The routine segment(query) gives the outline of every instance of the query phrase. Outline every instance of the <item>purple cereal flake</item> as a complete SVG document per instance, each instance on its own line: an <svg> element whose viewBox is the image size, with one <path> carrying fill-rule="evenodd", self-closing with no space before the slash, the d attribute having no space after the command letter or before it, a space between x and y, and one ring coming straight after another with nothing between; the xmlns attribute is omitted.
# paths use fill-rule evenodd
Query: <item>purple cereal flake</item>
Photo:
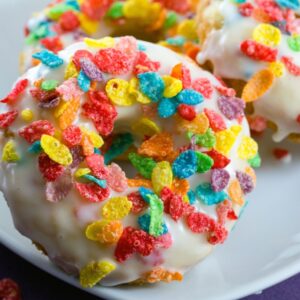
<svg viewBox="0 0 300 300"><path fill-rule="evenodd" d="M254 184L251 176L246 173L239 171L237 171L236 174L236 176L240 184L244 194L248 194L249 193L253 190L254 186Z"/></svg>
<svg viewBox="0 0 300 300"><path fill-rule="evenodd" d="M230 178L230 174L224 169L213 169L211 175L211 185L212 189L216 192L219 192L225 189L228 184Z"/></svg>
<svg viewBox="0 0 300 300"><path fill-rule="evenodd" d="M217 101L218 107L223 114L230 120L236 119L244 114L245 104L245 102L241 99L236 97L220 96Z"/></svg>
<svg viewBox="0 0 300 300"><path fill-rule="evenodd" d="M86 58L81 58L80 61L80 65L82 69L82 70L89 79L100 82L104 80L102 72L98 69L98 68L90 59Z"/></svg>
<svg viewBox="0 0 300 300"><path fill-rule="evenodd" d="M58 98L49 99L48 101L42 101L38 103L38 106L41 108L45 109L49 109L54 108L58 106L60 102L60 97L56 97Z"/></svg>
<svg viewBox="0 0 300 300"><path fill-rule="evenodd" d="M61 201L65 198L67 197L73 186L72 178L70 169L67 169L58 179L53 182L47 182L46 185L46 197L47 201L56 203Z"/></svg>
<svg viewBox="0 0 300 300"><path fill-rule="evenodd" d="M70 149L71 155L72 153L73 160L72 164L70 166L71 169L77 168L78 167L80 163L84 161L85 157L83 153L83 150L81 146L73 146L75 147L71 147Z"/></svg>

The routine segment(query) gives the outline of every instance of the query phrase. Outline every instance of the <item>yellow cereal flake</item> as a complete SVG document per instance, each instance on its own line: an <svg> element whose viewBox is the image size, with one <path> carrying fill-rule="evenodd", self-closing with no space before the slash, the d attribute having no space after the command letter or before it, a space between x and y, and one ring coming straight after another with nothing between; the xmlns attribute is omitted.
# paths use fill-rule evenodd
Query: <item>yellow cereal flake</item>
<svg viewBox="0 0 300 300"><path fill-rule="evenodd" d="M118 220L123 218L128 215L130 211L132 206L132 202L128 200L128 198L124 196L122 197L115 197L110 199L106 202L102 208L102 216L107 219L112 220Z"/></svg>
<svg viewBox="0 0 300 300"><path fill-rule="evenodd" d="M107 82L105 89L107 94L109 98L115 105L124 106L130 106L134 104L134 98L130 95L128 90L129 88L129 84L130 83L125 80L116 78L117 79L112 79Z"/></svg>
<svg viewBox="0 0 300 300"><path fill-rule="evenodd" d="M116 265L108 261L101 261L99 262L92 262L87 265L80 270L80 283L82 287L87 288L91 288L101 281L103 278L116 269Z"/></svg>
<svg viewBox="0 0 300 300"><path fill-rule="evenodd" d="M2 153L2 160L3 162L12 163L16 162L20 160L20 157L18 153L17 154L16 146L15 142L13 140L9 140L4 146Z"/></svg>
<svg viewBox="0 0 300 300"><path fill-rule="evenodd" d="M229 128L225 130L217 132L215 135L216 137L216 142L215 149L221 153L225 155L228 155L233 146L235 142L237 137L242 129L240 125L234 125Z"/></svg>
<svg viewBox="0 0 300 300"><path fill-rule="evenodd" d="M197 40L198 38L196 22L194 19L188 19L181 22L178 27L178 35L183 36L187 39L190 40Z"/></svg>
<svg viewBox="0 0 300 300"><path fill-rule="evenodd" d="M91 35L97 32L99 25L99 21L96 21L92 20L86 16L87 15L81 13L79 16L80 24L82 29L87 35Z"/></svg>
<svg viewBox="0 0 300 300"><path fill-rule="evenodd" d="M74 176L77 178L79 178L83 176L91 173L91 170L88 168L78 168L75 173Z"/></svg>
<svg viewBox="0 0 300 300"><path fill-rule="evenodd" d="M153 121L151 119L145 118L141 118L139 121L135 122L132 126L133 133L142 136L152 136L161 132L161 130L159 126Z"/></svg>
<svg viewBox="0 0 300 300"><path fill-rule="evenodd" d="M32 110L30 109L25 109L21 111L21 118L26 122L31 122L33 120L34 114Z"/></svg>
<svg viewBox="0 0 300 300"><path fill-rule="evenodd" d="M169 98L175 97L175 96L179 94L183 87L182 81L178 79L168 75L164 75L162 78L165 84L165 89L163 95L164 97Z"/></svg>
<svg viewBox="0 0 300 300"><path fill-rule="evenodd" d="M93 144L95 148L101 148L103 146L104 142L101 136L95 132L87 129L86 128L82 126L81 128L80 126L81 131L88 136L90 140Z"/></svg>
<svg viewBox="0 0 300 300"><path fill-rule="evenodd" d="M157 163L152 172L152 176L151 177L153 189L155 193L159 195L161 191L164 187L168 187L170 188L172 187L173 175L172 169L170 163L166 161L162 161Z"/></svg>
<svg viewBox="0 0 300 300"><path fill-rule="evenodd" d="M73 61L71 60L68 64L65 70L64 79L66 80L72 78L77 78L79 74L79 73Z"/></svg>
<svg viewBox="0 0 300 300"><path fill-rule="evenodd" d="M255 27L255 28L252 35L253 39L259 43L272 47L279 45L279 44L281 40L281 31L276 27L270 24L260 24Z"/></svg>
<svg viewBox="0 0 300 300"><path fill-rule="evenodd" d="M243 136L242 141L238 149L238 156L242 159L247 160L252 158L257 154L258 150L258 146L257 144L251 137L247 136Z"/></svg>
<svg viewBox="0 0 300 300"><path fill-rule="evenodd" d="M106 219L94 222L87 226L85 233L87 238L93 241L96 241L107 245L116 243L119 239L123 231L123 227L121 222L117 220L104 220Z"/></svg>
<svg viewBox="0 0 300 300"><path fill-rule="evenodd" d="M115 43L115 42L114 38L110 37L105 37L101 39L99 39L85 38L84 41L87 46L93 48L106 48L113 47Z"/></svg>
<svg viewBox="0 0 300 300"><path fill-rule="evenodd" d="M138 102L144 104L149 104L151 101L148 97L139 91L139 80L135 77L133 77L129 82L128 92L132 98L136 100Z"/></svg>
<svg viewBox="0 0 300 300"><path fill-rule="evenodd" d="M274 61L276 62L271 62L268 67L270 71L275 75L273 76L280 78L278 77L282 77L284 73L285 67L283 63L279 61Z"/></svg>
<svg viewBox="0 0 300 300"><path fill-rule="evenodd" d="M59 164L66 166L70 165L71 164L73 160L72 155L69 149L57 139L49 135L48 135L43 134L41 138L41 146L44 151L51 159Z"/></svg>

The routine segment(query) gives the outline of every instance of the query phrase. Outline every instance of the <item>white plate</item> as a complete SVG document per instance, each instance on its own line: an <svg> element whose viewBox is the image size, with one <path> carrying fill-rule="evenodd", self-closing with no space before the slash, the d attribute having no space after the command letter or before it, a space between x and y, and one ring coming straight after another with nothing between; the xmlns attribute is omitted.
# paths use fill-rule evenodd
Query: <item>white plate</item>
<svg viewBox="0 0 300 300"><path fill-rule="evenodd" d="M269 141L265 141L264 146L260 148L264 159L263 167L258 171L258 185L256 190L249 198L249 205L226 244L217 248L214 254L187 274L183 283L164 284L148 287L95 288L88 291L96 295L111 299L126 300L141 299L145 300L158 298L177 300L185 298L190 299L220 300L240 298L270 286L295 274L300 271L300 236L298 232L300 227L300 201L299 190L300 152L297 146L287 145L294 152L292 164L286 165L282 164L269 157L273 146ZM0 97L5 96L18 73L18 54L22 45L22 30L24 22L31 12L44 6L47 0L0 0ZM0 241L12 250L35 265L61 279L78 287L77 281L65 275L51 264L46 258L38 253L29 241L15 231L12 224L8 208L0 195Z"/></svg>

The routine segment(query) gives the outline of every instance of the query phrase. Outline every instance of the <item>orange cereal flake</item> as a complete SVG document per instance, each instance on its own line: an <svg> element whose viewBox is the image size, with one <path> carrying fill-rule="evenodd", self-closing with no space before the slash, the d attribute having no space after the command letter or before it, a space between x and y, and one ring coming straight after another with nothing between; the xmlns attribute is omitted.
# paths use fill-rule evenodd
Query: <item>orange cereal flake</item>
<svg viewBox="0 0 300 300"><path fill-rule="evenodd" d="M181 179L175 178L173 181L172 185L172 189L175 194L178 194L184 196L187 194L190 188L190 186L189 181L185 179Z"/></svg>
<svg viewBox="0 0 300 300"><path fill-rule="evenodd" d="M207 130L209 127L209 120L205 114L204 113L200 113L191 121L186 120L177 115L176 116L177 130L181 133L185 133L183 132L189 131L195 134L204 134Z"/></svg>
<svg viewBox="0 0 300 300"><path fill-rule="evenodd" d="M244 203L243 192L241 188L240 184L238 180L234 180L229 184L228 191L229 195L233 203L238 204L236 205L242 206Z"/></svg>
<svg viewBox="0 0 300 300"><path fill-rule="evenodd" d="M78 111L80 107L80 99L74 99L70 101L66 108L63 112L59 117L58 121L59 123L59 127L63 130L67 128L68 126L72 125L73 122L76 118Z"/></svg>
<svg viewBox="0 0 300 300"><path fill-rule="evenodd" d="M243 90L242 95L242 99L246 102L252 102L257 100L267 92L271 87L274 81L275 77L271 70L267 69L266 69L259 71L253 75L251 79L248 81Z"/></svg>
<svg viewBox="0 0 300 300"><path fill-rule="evenodd" d="M183 275L179 272L172 272L167 270L160 267L158 267L151 270L151 271L144 274L143 277L147 283L154 283L162 281L168 283L175 280L178 281L182 281L183 277Z"/></svg>
<svg viewBox="0 0 300 300"><path fill-rule="evenodd" d="M140 186L144 187L153 189L152 188L152 184L150 180L137 178L135 179L127 179L128 187L142 187Z"/></svg>

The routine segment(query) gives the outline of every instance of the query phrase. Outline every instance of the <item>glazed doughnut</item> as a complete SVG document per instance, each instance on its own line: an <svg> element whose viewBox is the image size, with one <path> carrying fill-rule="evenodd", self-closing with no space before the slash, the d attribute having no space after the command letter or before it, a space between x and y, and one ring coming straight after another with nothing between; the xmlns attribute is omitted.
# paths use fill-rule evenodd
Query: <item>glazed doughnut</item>
<svg viewBox="0 0 300 300"><path fill-rule="evenodd" d="M203 43L201 53L197 56L200 65L207 61L211 61L215 74L227 80L234 87L242 91L242 98L247 102L252 102L254 107L254 115L253 120L263 117L275 125L276 131L273 136L274 141L280 141L289 136L300 135L300 101L298 93L298 85L300 78L300 19L295 18L295 13L292 9L299 9L299 1L275 1L271 0L265 1L244 1L239 4L228 0L222 1L214 0L201 3L198 18L200 39Z"/></svg>
<svg viewBox="0 0 300 300"><path fill-rule="evenodd" d="M188 59L164 47L128 37L116 38L107 37L100 40L87 40L74 44L57 54L45 50L33 56L42 62L21 77L7 97L2 100L0 119L2 170L0 185L11 211L17 229L40 247L55 264L68 273L79 276L83 287L90 287L96 284L111 286L133 282L149 282L181 280L184 273L210 253L214 245L224 242L230 230L240 215L246 203L245 196L255 187L255 173L252 168L260 165L257 145L249 136L249 128L243 111L244 102L234 96L233 90L224 86L213 76Z"/></svg>
<svg viewBox="0 0 300 300"><path fill-rule="evenodd" d="M194 17L198 0L184 0L180 1L172 0L124 0L120 1L112 0L56 0L51 4L40 12L36 13L28 22L25 28L26 36L26 46L21 56L21 70L24 71L33 66L35 62L32 58L32 54L39 51L44 48L56 52L61 50L73 43L80 41L84 37L100 38L108 35L113 36L117 36L132 35L143 40L154 42L168 39L166 43L182 52L194 55L198 48L193 42L197 41L196 27Z"/></svg>

